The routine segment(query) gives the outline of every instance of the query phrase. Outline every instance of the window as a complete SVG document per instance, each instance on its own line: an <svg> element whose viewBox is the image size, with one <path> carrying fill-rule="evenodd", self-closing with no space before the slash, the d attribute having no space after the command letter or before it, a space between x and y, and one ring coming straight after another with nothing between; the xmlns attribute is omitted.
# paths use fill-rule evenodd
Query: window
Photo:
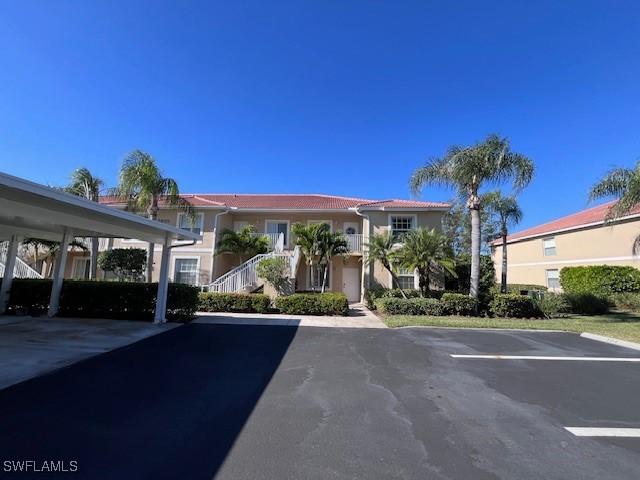
<svg viewBox="0 0 640 480"><path fill-rule="evenodd" d="M289 223L288 221L272 220L266 220L266 233L271 234L278 234L282 233L284 236L284 245L287 246L288 244L288 237Z"/></svg>
<svg viewBox="0 0 640 480"><path fill-rule="evenodd" d="M184 213L180 213L178 216L178 228L189 231L196 234L201 235L203 228L203 213L196 214L195 218L192 218L188 215Z"/></svg>
<svg viewBox="0 0 640 480"><path fill-rule="evenodd" d="M556 289L560 288L559 274L559 270L555 269L551 269L553 270L547 270L545 271L546 275L546 279L547 287L550 289Z"/></svg>
<svg viewBox="0 0 640 480"><path fill-rule="evenodd" d="M192 285L197 285L198 281L198 258L179 258L175 260L174 282Z"/></svg>
<svg viewBox="0 0 640 480"><path fill-rule="evenodd" d="M555 239L556 238L552 237L551 238L543 239L543 244L544 256L552 256L556 255L556 248Z"/></svg>
<svg viewBox="0 0 640 480"><path fill-rule="evenodd" d="M408 269L399 269L397 273L398 282L401 289L415 289L415 284L414 273Z"/></svg>
<svg viewBox="0 0 640 480"><path fill-rule="evenodd" d="M317 290L320 290L322 285L324 273L324 266L320 265L314 264L312 268L311 278L309 280L309 288L313 287ZM331 264L329 264L327 270L326 284L325 285L326 290L330 290L331 282Z"/></svg>
<svg viewBox="0 0 640 480"><path fill-rule="evenodd" d="M390 223L391 233L392 237L396 238L401 239L404 234L411 230L415 228L416 220L415 216L390 216Z"/></svg>
<svg viewBox="0 0 640 480"><path fill-rule="evenodd" d="M90 273L90 257L82 257L80 258L75 258L73 264L73 273L72 277L76 280L82 280L89 279Z"/></svg>

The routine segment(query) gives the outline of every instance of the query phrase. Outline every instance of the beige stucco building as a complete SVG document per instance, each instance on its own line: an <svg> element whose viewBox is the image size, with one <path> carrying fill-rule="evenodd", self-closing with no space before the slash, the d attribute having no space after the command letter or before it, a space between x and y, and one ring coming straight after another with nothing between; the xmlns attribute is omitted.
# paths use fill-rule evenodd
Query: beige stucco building
<svg viewBox="0 0 640 480"><path fill-rule="evenodd" d="M634 244L640 233L640 211L612 222L605 222L605 217L612 203L608 203L512 234L507 239L508 283L544 285L552 289L559 289L559 274L562 267L585 265L629 265L640 269L640 257L634 255ZM502 240L498 239L491 244L491 252L498 279L502 268Z"/></svg>
<svg viewBox="0 0 640 480"><path fill-rule="evenodd" d="M253 225L259 235L268 236L272 250L280 247L279 254L288 257L295 256L295 241L291 227L296 223L327 223L333 231L341 231L346 235L351 253L345 258L334 259L331 263L328 278L328 290L345 292L351 301L359 301L365 288L376 285L390 287L390 276L381 265L365 265L366 245L370 234L389 231L396 235L418 227L441 228L442 217L449 207L447 203L404 200L384 200L380 201L324 195L237 195L200 194L182 196L194 207L197 220L193 225L188 217L173 207L162 206L158 215L160 221L202 234L203 241L172 249L169 272L170 280L214 289L242 264L233 254L218 254L215 250L224 229L238 231L247 225ZM89 270L89 252L70 252L66 272L68 278L86 278ZM297 291L309 290L312 277L304 260L300 258L295 265L294 277ZM135 240L101 240L100 248L147 248L147 243ZM414 288L416 280L413 272L401 272L400 279L406 288ZM156 247L154 263L158 266L160 259L160 248ZM104 200L115 208L125 208L121 204ZM226 282L225 289L238 290L237 282L230 288ZM155 267L153 274L154 281L159 273Z"/></svg>

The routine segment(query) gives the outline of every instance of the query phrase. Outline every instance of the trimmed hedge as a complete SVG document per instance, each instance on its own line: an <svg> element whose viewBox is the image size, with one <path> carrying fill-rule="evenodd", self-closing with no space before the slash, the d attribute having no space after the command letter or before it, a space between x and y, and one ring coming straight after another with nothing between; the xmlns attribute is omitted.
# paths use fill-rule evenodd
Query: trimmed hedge
<svg viewBox="0 0 640 480"><path fill-rule="evenodd" d="M573 313L589 315L595 315L607 313L609 310L609 302L606 297L595 295L588 293L566 293L564 296L570 305Z"/></svg>
<svg viewBox="0 0 640 480"><path fill-rule="evenodd" d="M473 298L465 294L457 293L445 293L442 295L441 302L443 303L445 311L450 314L468 316L474 315L477 309L477 301Z"/></svg>
<svg viewBox="0 0 640 480"><path fill-rule="evenodd" d="M393 315L417 315L440 316L446 315L445 306L440 300L429 298L414 298L410 299L394 298L381 298L376 300L376 308L383 313Z"/></svg>
<svg viewBox="0 0 640 480"><path fill-rule="evenodd" d="M157 283L112 282L64 280L61 292L58 316L65 317L77 317L138 320L153 320L157 290ZM8 307L9 313L38 315L47 312L52 283L51 279L13 279ZM186 320L194 316L198 302L198 288L182 284L169 284L167 304L167 318L173 320Z"/></svg>
<svg viewBox="0 0 640 480"><path fill-rule="evenodd" d="M540 317L539 312L531 298L525 295L513 294L507 293L509 294L496 294L491 301L489 306L492 314L497 317L525 318Z"/></svg>
<svg viewBox="0 0 640 480"><path fill-rule="evenodd" d="M560 272L560 283L565 293L573 294L591 294L600 297L607 297L615 293L634 292L640 292L640 270L630 266L592 265L594 266L587 266L565 267Z"/></svg>
<svg viewBox="0 0 640 480"><path fill-rule="evenodd" d="M199 294L198 310L208 312L234 312L257 313L265 313L269 311L271 301L267 295L261 294L218 293L214 292L204 292Z"/></svg>
<svg viewBox="0 0 640 480"><path fill-rule="evenodd" d="M609 298L610 302L614 305L616 309L623 310L623 311L640 312L640 293L624 292L626 293L620 293L614 294Z"/></svg>
<svg viewBox="0 0 640 480"><path fill-rule="evenodd" d="M347 296L342 293L327 292L318 294L309 294L299 293L287 296L276 297L275 302L275 306L282 314L301 315L348 315L349 309Z"/></svg>

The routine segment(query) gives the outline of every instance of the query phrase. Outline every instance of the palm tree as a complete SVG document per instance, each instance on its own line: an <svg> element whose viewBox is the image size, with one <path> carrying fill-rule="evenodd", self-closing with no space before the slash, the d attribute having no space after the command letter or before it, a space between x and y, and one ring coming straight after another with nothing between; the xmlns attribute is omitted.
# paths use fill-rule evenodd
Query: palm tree
<svg viewBox="0 0 640 480"><path fill-rule="evenodd" d="M397 252L396 256L399 266L411 270L417 270L419 279L420 296L427 296L430 290L431 274L444 270L456 277L454 258L447 237L433 229L420 227L406 233L403 244Z"/></svg>
<svg viewBox="0 0 640 480"><path fill-rule="evenodd" d="M160 199L164 200L168 205L176 207L189 215L193 221L195 217L193 209L190 203L180 197L178 185L174 179L163 176L154 158L149 154L140 150L134 150L126 156L120 170L119 185L111 192L116 196L127 203L127 209L137 212L144 212L149 219L156 220L158 215ZM149 242L147 255L146 278L147 282L152 282L154 244Z"/></svg>
<svg viewBox="0 0 640 480"><path fill-rule="evenodd" d="M60 242L29 237L23 240L22 245L34 251L34 269L37 269L38 262L41 260L47 263L46 270L44 276L49 279L53 271L53 265L59 253ZM87 248L84 243L76 239L74 239L69 242L69 248L72 250L76 250L87 251ZM42 252L42 256L40 256L40 252Z"/></svg>
<svg viewBox="0 0 640 480"><path fill-rule="evenodd" d="M399 289L401 294L405 299L407 298L405 293L401 287L397 275L392 267L396 251L394 247L395 244L392 235L388 232L381 234L374 234L370 237L370 241L365 246L367 249L367 254L365 258L365 265L369 265L377 261L388 271L391 276L393 284Z"/></svg>
<svg viewBox="0 0 640 480"><path fill-rule="evenodd" d="M75 170L71 176L71 183L63 190L77 196L82 197L94 202L98 202L101 189L104 184L103 180L95 176L86 168L82 167ZM97 276L98 237L91 237L91 244L90 273L90 279L96 280Z"/></svg>
<svg viewBox="0 0 640 480"><path fill-rule="evenodd" d="M638 162L634 169L620 168L612 170L602 179L592 187L589 196L589 200L592 201L602 198L609 197L614 197L619 200L610 207L607 216L607 220L612 220L628 214L633 209L640 203L640 162Z"/></svg>
<svg viewBox="0 0 640 480"><path fill-rule="evenodd" d="M319 260L319 264L323 269L323 278L321 288L321 293L325 292L327 278L327 274L331 260L337 256L346 256L350 251L346 237L344 236L342 232L331 232L329 227L322 230L320 237Z"/></svg>
<svg viewBox="0 0 640 480"><path fill-rule="evenodd" d="M330 228L328 224L320 223L305 225L301 223L296 223L292 226L292 230L296 238L296 244L305 258L309 272L310 285L313 291L315 290L314 265L318 263L321 257L322 249L321 244L322 242L323 232L329 231Z"/></svg>
<svg viewBox="0 0 640 480"><path fill-rule="evenodd" d="M515 190L523 189L533 179L534 165L532 161L522 154L511 151L508 139L491 134L484 141L468 147L452 146L443 157L430 160L425 166L417 169L409 180L412 193L417 194L427 185L442 185L454 188L459 196L465 199L467 207L470 211L472 229L471 252L470 296L478 297L480 261L480 214L481 204L480 189L487 184L501 183L510 180Z"/></svg>
<svg viewBox="0 0 640 480"><path fill-rule="evenodd" d="M517 224L522 220L523 214L514 196L503 196L500 191L496 191L483 195L483 202L486 206L486 210L496 217L502 241L502 258L501 281L501 293L507 293L507 269L508 265L507 258L507 244L508 226Z"/></svg>
<svg viewBox="0 0 640 480"><path fill-rule="evenodd" d="M266 253L269 247L269 239L265 236L255 235L257 229L252 225L247 225L238 232L228 229L222 230L221 239L218 243L216 249L216 254L230 253L238 256L239 265L240 264L256 255Z"/></svg>

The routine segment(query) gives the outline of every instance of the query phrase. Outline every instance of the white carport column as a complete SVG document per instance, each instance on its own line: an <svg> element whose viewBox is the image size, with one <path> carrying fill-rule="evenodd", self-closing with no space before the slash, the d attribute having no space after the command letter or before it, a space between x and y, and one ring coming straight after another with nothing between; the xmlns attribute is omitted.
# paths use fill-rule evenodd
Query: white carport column
<svg viewBox="0 0 640 480"><path fill-rule="evenodd" d="M48 316L53 317L58 313L60 296L63 282L69 244L73 235L71 229L65 228L59 248L58 255L55 261L53 276L53 281L49 303Z"/></svg>
<svg viewBox="0 0 640 480"><path fill-rule="evenodd" d="M2 283L0 289L0 314L5 314L9 299L9 294L12 284L14 276L14 272L16 261L18 247L24 237L16 235L12 235L8 246L5 263L5 266Z"/></svg>
<svg viewBox="0 0 640 480"><path fill-rule="evenodd" d="M166 236L162 249L161 262L155 312L154 319L154 323L166 323L166 308L168 289L168 276L170 252L170 239Z"/></svg>

